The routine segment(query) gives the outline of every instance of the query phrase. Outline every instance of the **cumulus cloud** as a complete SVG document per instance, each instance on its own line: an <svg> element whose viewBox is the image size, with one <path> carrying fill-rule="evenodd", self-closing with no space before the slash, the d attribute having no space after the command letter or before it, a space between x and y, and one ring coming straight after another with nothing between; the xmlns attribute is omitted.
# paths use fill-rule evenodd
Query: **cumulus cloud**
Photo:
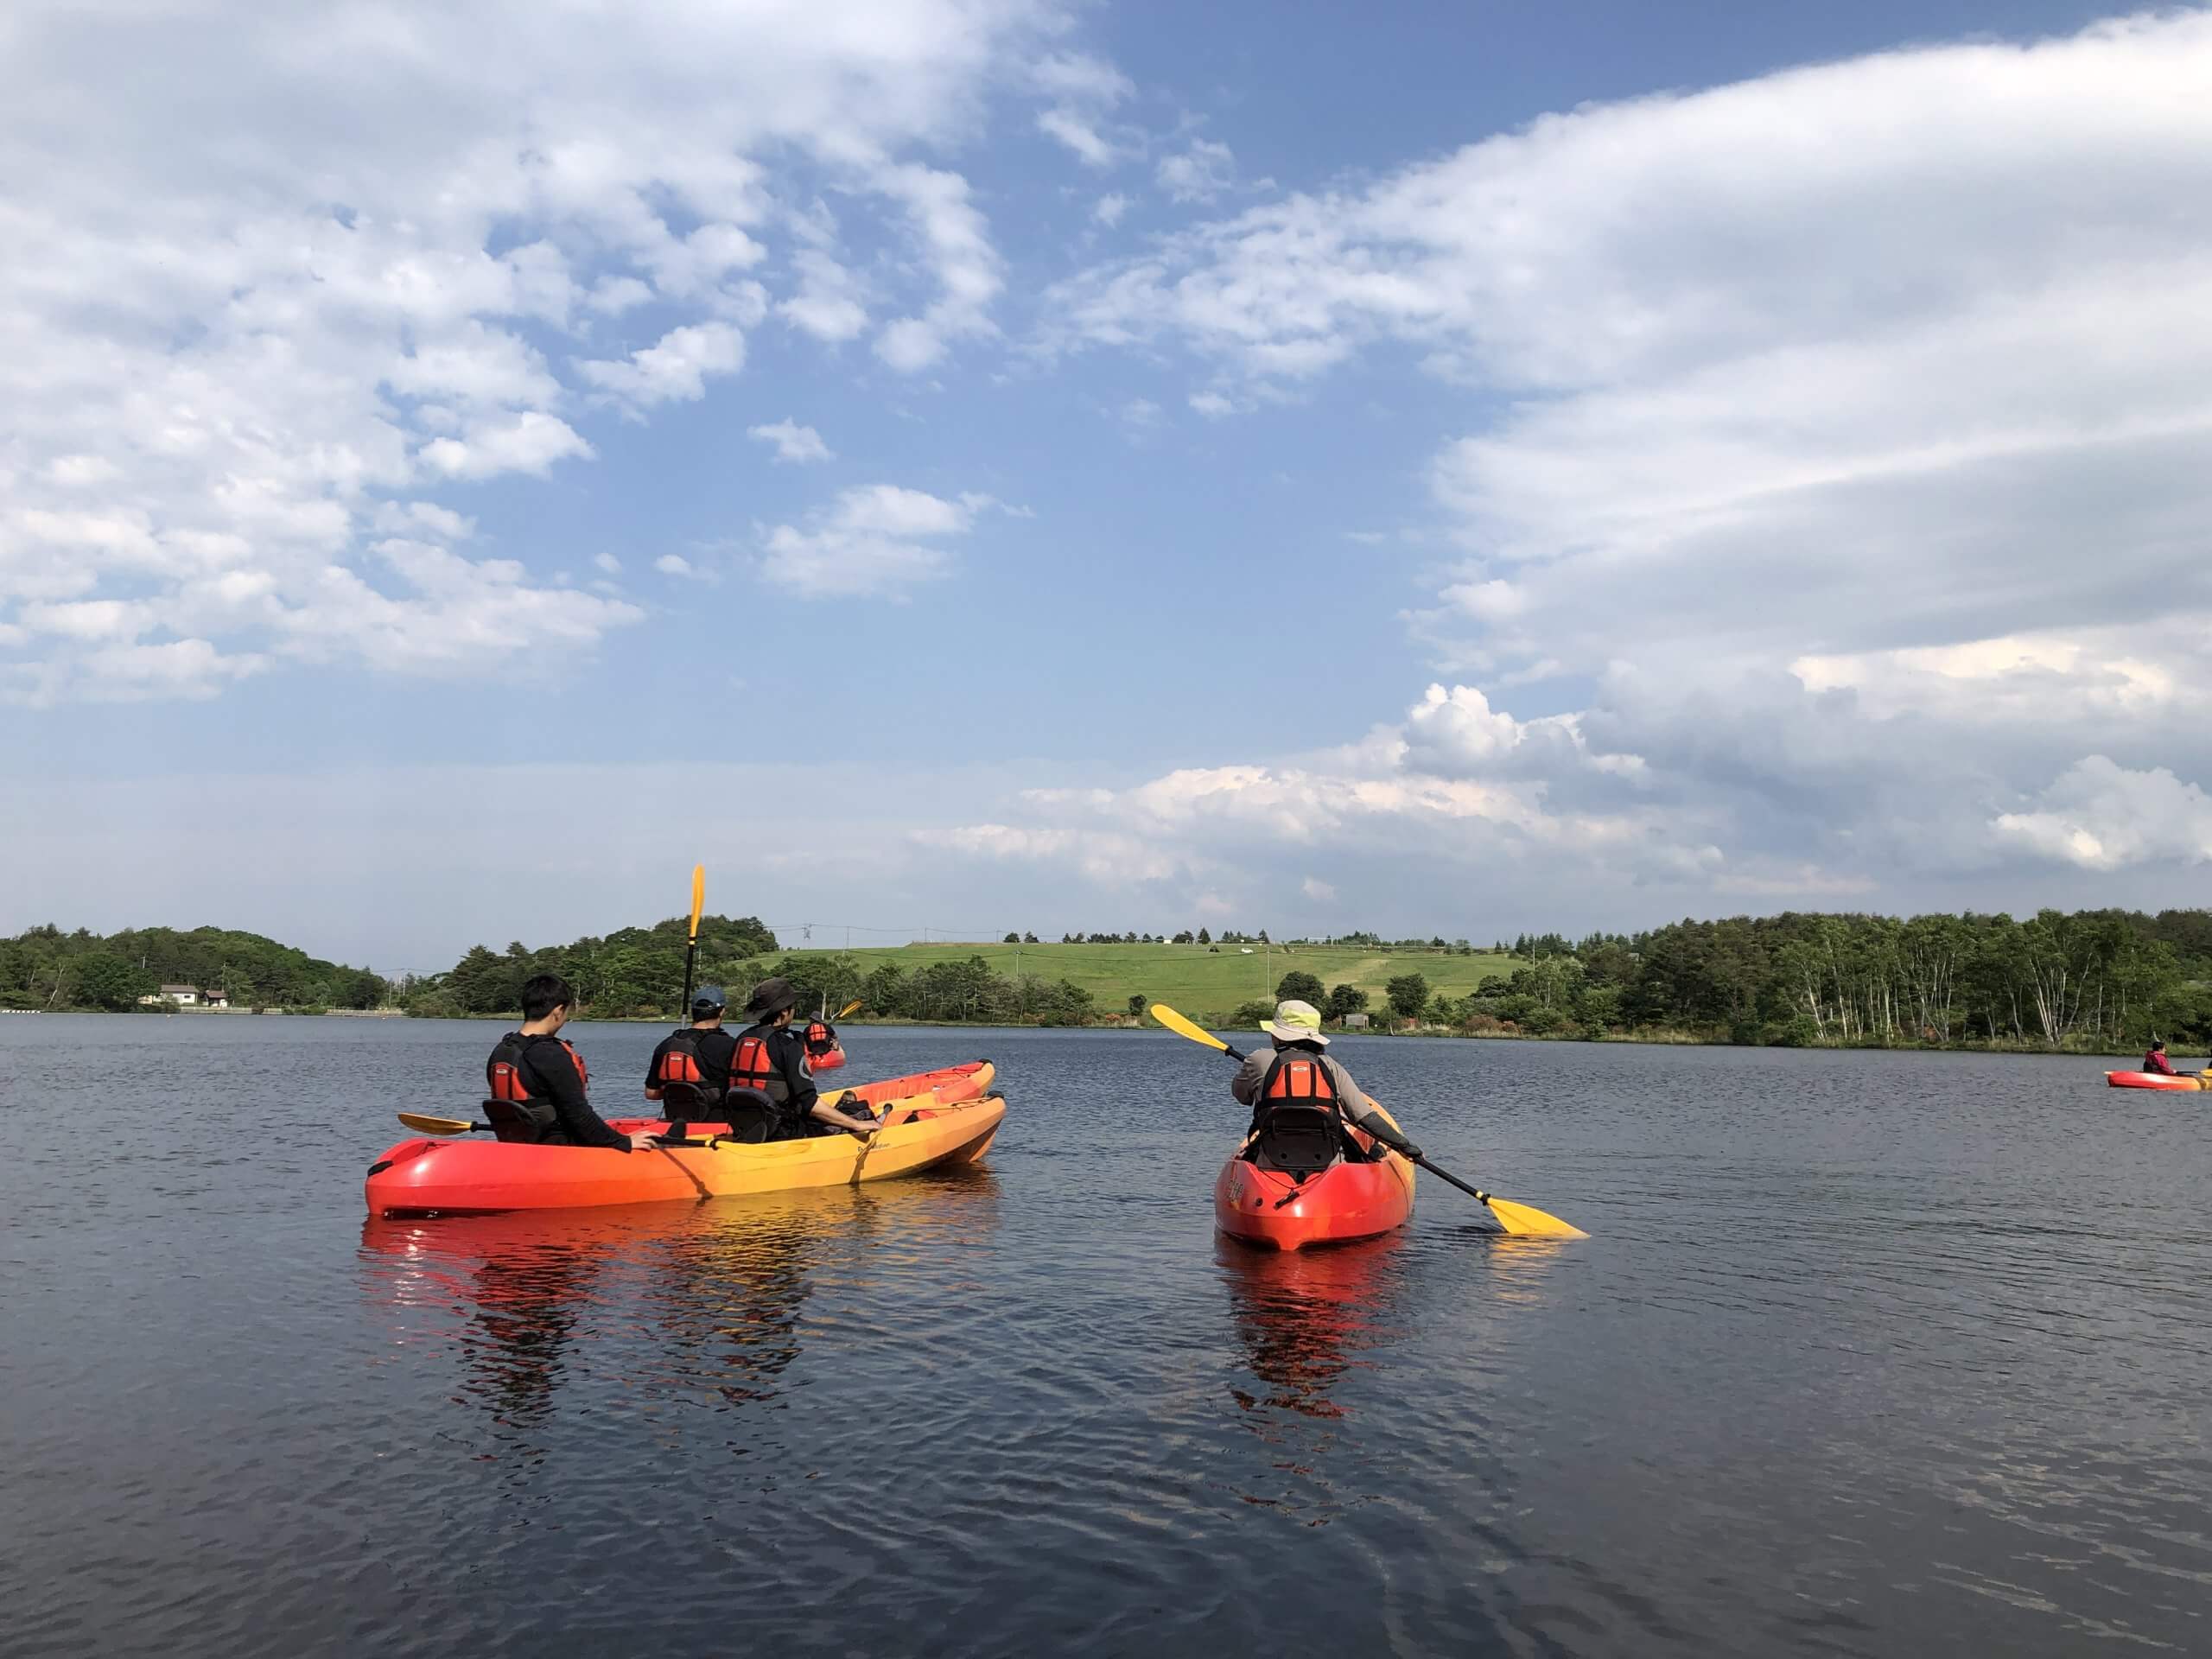
<svg viewBox="0 0 2212 1659"><path fill-rule="evenodd" d="M2164 768L2133 772L2099 754L2078 761L2043 791L2031 810L2001 814L1993 821L1996 832L2038 856L2094 871L2108 871L2162 860L2198 864L2212 861L2212 797Z"/></svg>
<svg viewBox="0 0 2212 1659"><path fill-rule="evenodd" d="M10 474L0 516L0 603L118 600L152 607L143 653L8 622L10 696L92 696L105 676L133 696L219 685L228 664L276 663L303 650L405 671L452 664L442 642L485 591L502 595L502 637L523 646L590 639L635 614L501 560L414 588L374 537L453 537L425 519L395 524L385 507L496 477L541 477L594 457L588 418L601 403L634 419L707 392L743 364L746 332L771 313L819 340L851 340L868 327L871 296L819 225L790 206L834 190L876 219L869 241L912 256L878 263L894 321L876 342L887 363L917 370L990 333L1002 264L965 179L937 159L971 132L983 89L1013 86L1033 103L1097 111L1116 97L1111 69L1077 55L1024 81L1046 45L1065 40L1057 0L925 0L794 19L771 7L676 7L633 16L566 11L556 28L517 3L423 12L391 27L233 3L137 16L120 46L104 16L50 0L25 0L8 19L11 97L0 102L0 153L18 162L0 210L0 242L41 254L0 266L0 448ZM651 314L656 334L607 349L608 320ZM393 637L401 617L429 640L418 652ZM160 63L159 74L131 74L118 55Z"/></svg>
<svg viewBox="0 0 2212 1659"><path fill-rule="evenodd" d="M979 513L1003 505L987 495L969 493L951 500L893 485L880 484L848 490L804 525L776 524L763 537L760 570L765 579L804 598L858 597L900 598L916 585L941 579L951 571L952 557L944 543L969 533Z"/></svg>
<svg viewBox="0 0 2212 1659"><path fill-rule="evenodd" d="M1091 216L1096 222L1110 229L1118 226L1127 212L1129 203L1128 198L1118 193L1109 193L1098 200L1094 205Z"/></svg>
<svg viewBox="0 0 2212 1659"><path fill-rule="evenodd" d="M1357 356L1409 357L1466 406L1432 452L1430 543L1454 548L1414 635L1471 683L1433 690L1365 751L1395 767L1399 817L1429 817L1458 805L1415 778L1503 790L1529 813L1529 868L1552 823L1630 826L1602 875L1756 895L2016 895L2052 857L2080 873L2145 879L2195 856L2193 790L2212 776L2212 739L2186 711L2212 706L2212 565L2202 526L2212 521L2212 235L2172 205L2212 190L2212 16L2189 10L2116 21L2061 40L1918 48L1561 114L1360 184L1287 196L1192 229L1058 286L1049 346L1180 353L1198 380L1191 406L1216 418L1319 385ZM1253 824L1254 846L1344 818L1342 768L1270 766L1212 787L1249 802L1285 792L1281 821ZM2164 829L2132 836L2079 798L2088 756L2135 776ZM1554 713L1518 719L1500 696L1539 685ZM1456 867L1482 870L1496 855L1471 839ZM1285 777L1339 804L1317 817ZM1562 855L1554 879L1587 878Z"/></svg>
<svg viewBox="0 0 2212 1659"><path fill-rule="evenodd" d="M780 422L748 427L747 436L771 444L776 451L775 459L779 462L803 463L830 461L834 454L812 426L799 425L787 418Z"/></svg>

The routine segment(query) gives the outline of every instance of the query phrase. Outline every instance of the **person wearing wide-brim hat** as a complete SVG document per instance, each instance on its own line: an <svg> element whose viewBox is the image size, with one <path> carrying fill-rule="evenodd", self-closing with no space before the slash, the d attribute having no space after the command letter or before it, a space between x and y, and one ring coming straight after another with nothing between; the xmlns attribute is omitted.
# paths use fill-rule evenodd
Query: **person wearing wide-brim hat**
<svg viewBox="0 0 2212 1659"><path fill-rule="evenodd" d="M754 987L743 1010L754 1022L738 1035L730 1068L730 1088L752 1090L764 1096L775 1108L779 1121L776 1139L789 1139L834 1131L869 1134L878 1127L872 1114L823 1102L805 1064L805 1044L791 1027L798 995L787 979L774 976Z"/></svg>
<svg viewBox="0 0 2212 1659"><path fill-rule="evenodd" d="M1249 1054L1230 1085L1238 1102L1254 1107L1255 1122L1273 1104L1282 1103L1334 1104L1349 1121L1365 1116L1373 1107L1344 1065L1325 1052L1329 1040L1321 1029L1321 1014L1309 1002L1294 999L1278 1002L1274 1020L1262 1022L1261 1027L1273 1040L1272 1052Z"/></svg>

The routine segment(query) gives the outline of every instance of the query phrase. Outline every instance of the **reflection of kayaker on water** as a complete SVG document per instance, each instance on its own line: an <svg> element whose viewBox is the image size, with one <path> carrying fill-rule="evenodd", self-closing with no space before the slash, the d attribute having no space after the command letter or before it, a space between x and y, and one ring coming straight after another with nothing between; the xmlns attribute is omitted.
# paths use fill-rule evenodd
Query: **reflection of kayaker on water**
<svg viewBox="0 0 2212 1659"><path fill-rule="evenodd" d="M2146 1052L2140 1069L2146 1073L2171 1076L2181 1075L2172 1065L2166 1053L2164 1039L2153 1036L2150 1049Z"/></svg>
<svg viewBox="0 0 2212 1659"><path fill-rule="evenodd" d="M625 1151L652 1145L656 1136L649 1130L625 1135L611 1128L589 1105L588 1067L571 1045L556 1035L571 1017L576 995L568 981L556 975L539 974L524 982L521 995L524 1020L518 1030L504 1035L486 1061L487 1098L484 1109L499 1140L543 1144L600 1147Z"/></svg>
<svg viewBox="0 0 2212 1659"><path fill-rule="evenodd" d="M756 986L744 1010L756 1022L739 1035L729 1070L732 1090L750 1089L762 1095L776 1108L779 1122L772 1139L787 1140L841 1130L865 1135L876 1128L874 1118L822 1103L807 1068L804 1039L791 1029L798 995L787 979L776 976Z"/></svg>
<svg viewBox="0 0 2212 1659"><path fill-rule="evenodd" d="M700 987L691 1001L691 1025L672 1033L657 1046L649 1063L644 1094L647 1101L664 1102L669 1120L715 1120L721 1111L738 1039L722 1028L727 998L721 987L710 984Z"/></svg>
<svg viewBox="0 0 2212 1659"><path fill-rule="evenodd" d="M1254 1129L1276 1107L1294 1103L1328 1110L1341 1122L1364 1116L1372 1106L1344 1065L1324 1052L1329 1039L1321 1033L1321 1015L1309 1002L1288 999L1278 1003L1274 1020L1261 1026L1272 1039L1272 1051L1247 1057L1230 1085L1234 1097L1254 1109Z"/></svg>

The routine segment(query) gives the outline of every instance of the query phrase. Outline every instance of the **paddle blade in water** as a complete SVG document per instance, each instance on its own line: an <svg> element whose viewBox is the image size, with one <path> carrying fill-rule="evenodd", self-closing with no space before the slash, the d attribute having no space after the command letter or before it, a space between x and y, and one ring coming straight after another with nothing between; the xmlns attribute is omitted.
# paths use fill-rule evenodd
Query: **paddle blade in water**
<svg viewBox="0 0 2212 1659"><path fill-rule="evenodd" d="M696 938L703 907L704 885L703 863L695 865L691 885L691 896L690 915L690 938Z"/></svg>
<svg viewBox="0 0 2212 1659"><path fill-rule="evenodd" d="M1513 1236L1567 1238L1585 1238L1590 1235L1564 1221L1534 1207L1491 1197L1484 1200L1506 1232Z"/></svg>
<svg viewBox="0 0 2212 1659"><path fill-rule="evenodd" d="M460 1120L400 1110L396 1115L403 1125L421 1133L439 1135L465 1135L480 1127L470 1120Z"/></svg>
<svg viewBox="0 0 2212 1659"><path fill-rule="evenodd" d="M1154 1002L1149 1008L1150 1015L1164 1027L1178 1034L1215 1049L1225 1051L1229 1046L1171 1007Z"/></svg>

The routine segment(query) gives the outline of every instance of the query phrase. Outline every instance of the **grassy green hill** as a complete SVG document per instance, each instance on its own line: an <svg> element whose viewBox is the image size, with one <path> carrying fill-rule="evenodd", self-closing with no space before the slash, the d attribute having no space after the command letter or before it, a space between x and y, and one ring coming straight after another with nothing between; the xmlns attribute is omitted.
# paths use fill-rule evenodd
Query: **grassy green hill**
<svg viewBox="0 0 2212 1659"><path fill-rule="evenodd" d="M1132 995L1168 1003L1194 1015L1227 1011L1249 1000L1272 997L1281 978L1295 969L1313 973L1328 988L1345 982L1368 992L1376 1010L1382 1008L1386 981L1408 972L1421 972L1433 989L1463 996L1485 980L1510 975L1510 959L1488 953L1461 957L1431 950L1282 945L1246 947L1158 944L932 944L834 952L857 959L864 975L889 962L911 973L940 962L981 957L1000 975L1036 975L1052 982L1065 978L1094 995L1101 1013L1119 1012Z"/></svg>

